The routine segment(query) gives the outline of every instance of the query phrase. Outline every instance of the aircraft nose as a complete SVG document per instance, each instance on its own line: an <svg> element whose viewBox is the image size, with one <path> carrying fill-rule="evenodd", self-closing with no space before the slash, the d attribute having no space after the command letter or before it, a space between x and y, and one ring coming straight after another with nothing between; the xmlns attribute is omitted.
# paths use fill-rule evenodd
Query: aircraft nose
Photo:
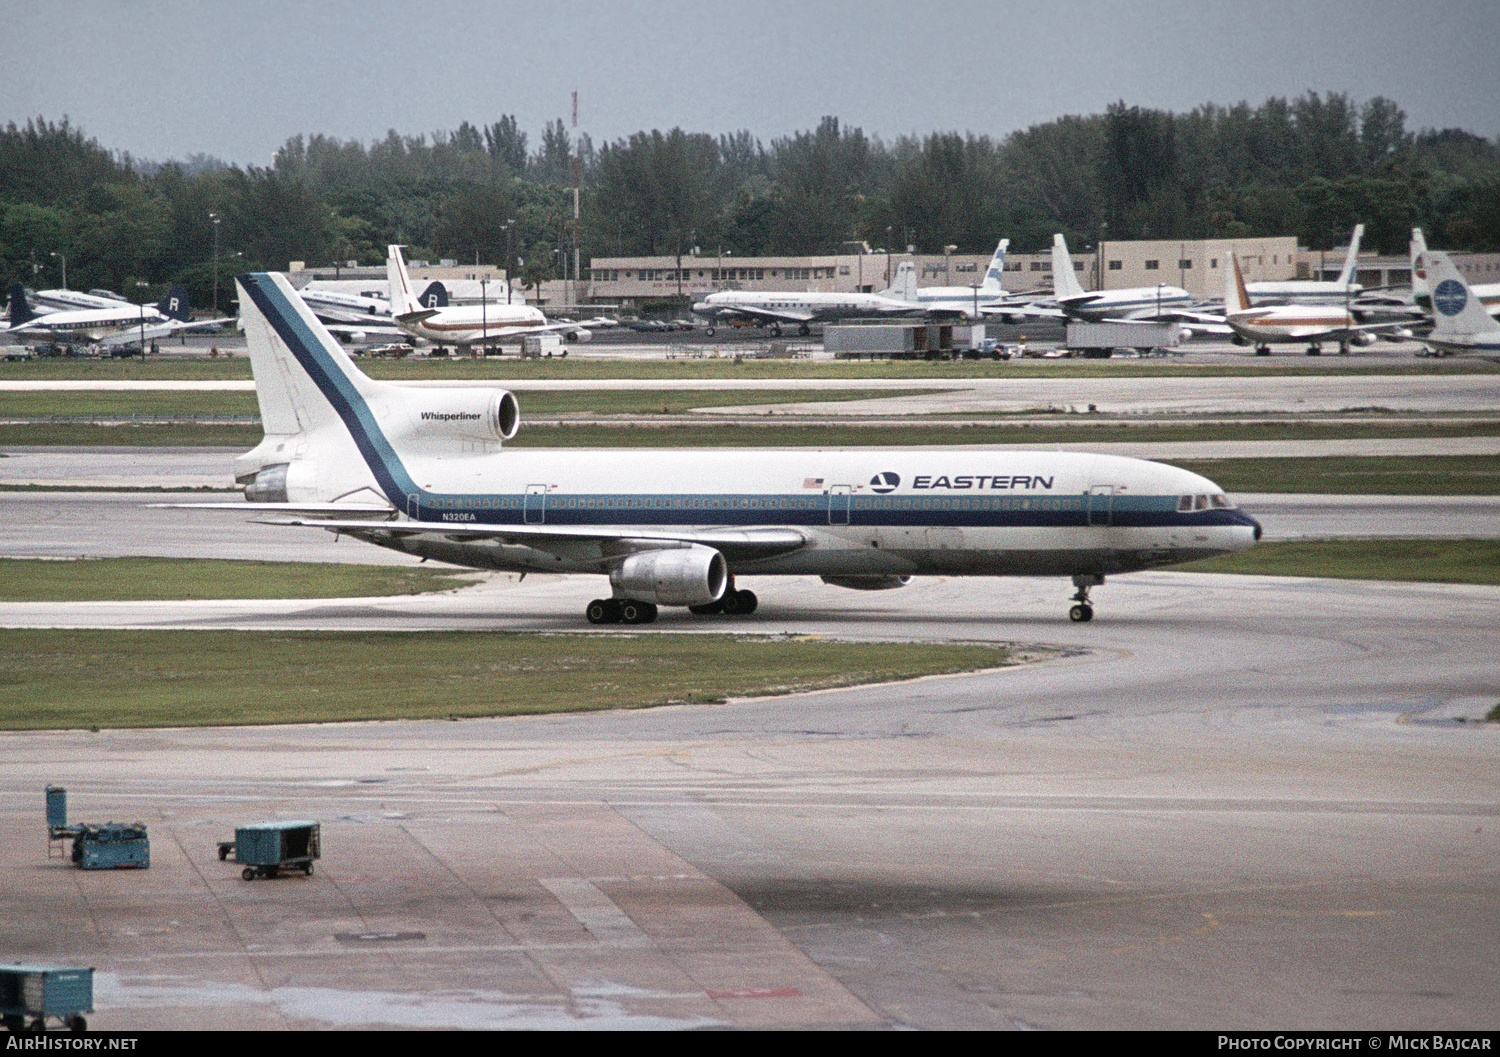
<svg viewBox="0 0 1500 1057"><path fill-rule="evenodd" d="M1254 518L1241 512L1239 514L1240 523L1253 529L1253 538L1257 543L1262 539L1263 531L1261 524Z"/></svg>

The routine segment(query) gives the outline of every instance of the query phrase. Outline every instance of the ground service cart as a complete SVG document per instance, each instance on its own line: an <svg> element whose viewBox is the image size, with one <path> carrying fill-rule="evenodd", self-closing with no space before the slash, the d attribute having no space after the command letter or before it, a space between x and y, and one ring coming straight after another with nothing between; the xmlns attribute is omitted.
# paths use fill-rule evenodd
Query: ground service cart
<svg viewBox="0 0 1500 1057"><path fill-rule="evenodd" d="M92 1012L93 968L70 968L20 963L0 966L0 1019L9 1032L16 1035L23 1031L45 1032L47 1018L54 1018L65 1028L75 1033L83 1033L87 1027L83 1012Z"/></svg>
<svg viewBox="0 0 1500 1057"><path fill-rule="evenodd" d="M218 843L219 858L225 861L232 852L236 863L243 864L242 877L246 880L276 876L283 870L299 870L309 877L314 871L313 863L320 857L320 824L315 821L275 821L250 824L235 828L235 841Z"/></svg>

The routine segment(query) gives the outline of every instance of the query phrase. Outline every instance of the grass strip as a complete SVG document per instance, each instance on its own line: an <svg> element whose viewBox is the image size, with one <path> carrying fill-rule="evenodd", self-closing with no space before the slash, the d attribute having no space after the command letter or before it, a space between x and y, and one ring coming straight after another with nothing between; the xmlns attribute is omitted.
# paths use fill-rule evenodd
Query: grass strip
<svg viewBox="0 0 1500 1057"><path fill-rule="evenodd" d="M0 730L235 725L498 716L720 702L730 696L767 695L880 682L999 666L1007 662L1006 649L993 644L850 643L807 639L717 635L541 635L484 632L367 633L0 630Z"/></svg>
<svg viewBox="0 0 1500 1057"><path fill-rule="evenodd" d="M1180 571L1383 580L1495 585L1500 584L1500 540L1381 539L1316 540L1264 542L1248 550L1175 567Z"/></svg>
<svg viewBox="0 0 1500 1057"><path fill-rule="evenodd" d="M1500 495L1500 460L1491 455L1473 456L1382 456L1266 458L1211 460L1160 460L1202 474L1230 493L1276 492L1326 494L1417 495Z"/></svg>
<svg viewBox="0 0 1500 1057"><path fill-rule="evenodd" d="M459 569L349 564L133 557L66 560L0 559L0 600L18 602L55 601L175 601L199 599L341 598L404 595L456 589L470 583L477 574Z"/></svg>

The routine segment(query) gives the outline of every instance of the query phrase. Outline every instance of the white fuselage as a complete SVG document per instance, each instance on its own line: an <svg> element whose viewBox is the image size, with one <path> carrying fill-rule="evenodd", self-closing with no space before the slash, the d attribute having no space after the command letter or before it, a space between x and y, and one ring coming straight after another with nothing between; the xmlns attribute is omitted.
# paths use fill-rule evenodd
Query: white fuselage
<svg viewBox="0 0 1500 1057"><path fill-rule="evenodd" d="M742 315L755 318L793 323L824 322L850 318L909 315L918 310L914 304L873 294L824 292L723 291L712 294L692 307L695 314L708 317Z"/></svg>

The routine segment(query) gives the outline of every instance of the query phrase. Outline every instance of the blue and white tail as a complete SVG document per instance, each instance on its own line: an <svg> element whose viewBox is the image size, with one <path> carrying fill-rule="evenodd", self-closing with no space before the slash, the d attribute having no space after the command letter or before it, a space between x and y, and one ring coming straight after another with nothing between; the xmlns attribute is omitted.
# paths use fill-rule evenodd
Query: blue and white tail
<svg viewBox="0 0 1500 1057"><path fill-rule="evenodd" d="M236 461L236 479L246 485L249 497L284 504L367 502L379 497L398 509L406 508L421 491L412 469L427 459L494 452L519 429L519 410L513 394L499 389L406 387L372 380L362 373L280 273L253 273L239 276L242 314L265 435L259 446Z"/></svg>
<svg viewBox="0 0 1500 1057"><path fill-rule="evenodd" d="M1434 341L1446 337L1472 337L1476 335L1500 334L1495 321L1446 254L1429 250L1424 254L1428 281L1431 287L1431 302L1435 326L1430 336Z"/></svg>
<svg viewBox="0 0 1500 1057"><path fill-rule="evenodd" d="M1003 294L1004 262L1010 239L1001 239L991 259L980 288L980 294L988 296L993 296Z"/></svg>
<svg viewBox="0 0 1500 1057"><path fill-rule="evenodd" d="M191 311L187 289L181 283L172 286L165 297L157 305L157 310L164 316L182 322L187 322L191 320Z"/></svg>

